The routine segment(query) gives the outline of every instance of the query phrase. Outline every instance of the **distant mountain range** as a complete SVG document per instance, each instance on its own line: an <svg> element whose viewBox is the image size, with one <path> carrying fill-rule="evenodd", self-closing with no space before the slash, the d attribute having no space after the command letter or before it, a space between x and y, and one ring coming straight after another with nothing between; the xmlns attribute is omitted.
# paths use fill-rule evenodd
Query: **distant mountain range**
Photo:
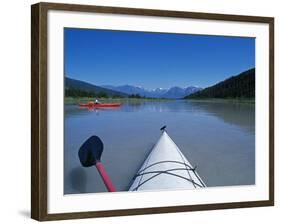
<svg viewBox="0 0 281 224"><path fill-rule="evenodd" d="M186 96L185 98L254 98L255 96L255 68L252 68L237 75L229 78L214 85L197 92Z"/></svg>
<svg viewBox="0 0 281 224"><path fill-rule="evenodd" d="M66 96L70 96L79 97L83 96L92 97L126 97L137 94L142 97L163 98L175 99L190 98L255 98L255 68L253 68L231 77L212 86L203 89L199 87L191 86L184 88L179 87L175 86L168 89L160 88L149 90L144 88L131 85L114 86L112 85L97 86L90 83L66 77L65 80L65 84Z"/></svg>
<svg viewBox="0 0 281 224"><path fill-rule="evenodd" d="M129 95L135 94L139 94L140 96L158 98L162 98L179 99L196 92L202 90L202 88L191 86L185 88L177 87L172 87L168 89L160 88L158 88L151 90L146 89L142 87L138 87L130 85L115 86L109 85L104 85L103 88L105 88L120 92L125 93Z"/></svg>
<svg viewBox="0 0 281 224"><path fill-rule="evenodd" d="M65 84L66 96L88 96L88 97L92 96L97 97L106 95L110 97L127 97L130 95L135 95L137 94L143 97L162 98L179 99L196 92L202 90L202 88L192 86L184 88L177 87L173 87L168 89L158 88L152 90L148 90L144 88L131 85L114 86L110 85L99 86L86 82L66 77L65 76Z"/></svg>

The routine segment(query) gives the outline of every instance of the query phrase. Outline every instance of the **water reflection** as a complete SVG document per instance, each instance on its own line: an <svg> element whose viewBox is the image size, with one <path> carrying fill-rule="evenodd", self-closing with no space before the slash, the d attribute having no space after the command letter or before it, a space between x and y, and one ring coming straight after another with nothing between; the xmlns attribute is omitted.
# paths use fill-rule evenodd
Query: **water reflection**
<svg viewBox="0 0 281 224"><path fill-rule="evenodd" d="M72 116L84 116L82 115L88 116L93 114L98 115L102 113L109 113L121 111L124 112L159 112L157 113L166 112L178 112L186 112L198 114L204 114L217 117L218 118L229 124L238 126L245 129L250 132L255 133L255 126L253 125L255 122L255 103L231 102L214 102L195 101L179 100L176 101L158 102L148 102L144 101L123 103L120 108L100 109L95 108L93 109L81 108L76 105L65 105L65 114L66 118Z"/></svg>
<svg viewBox="0 0 281 224"><path fill-rule="evenodd" d="M190 103L194 109L195 112L201 112L206 113L210 115L216 116L217 118L221 119L225 122L232 125L236 125L240 127L245 129L250 132L253 133L255 132L255 126L253 125L255 122L255 104L248 103L230 102L232 103L222 102L215 102L211 103L199 102L190 102Z"/></svg>

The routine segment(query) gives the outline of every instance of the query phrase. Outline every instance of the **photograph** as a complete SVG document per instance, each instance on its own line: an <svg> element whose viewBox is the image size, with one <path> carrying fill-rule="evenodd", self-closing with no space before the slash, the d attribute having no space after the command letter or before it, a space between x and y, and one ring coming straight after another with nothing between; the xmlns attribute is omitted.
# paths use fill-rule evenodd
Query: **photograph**
<svg viewBox="0 0 281 224"><path fill-rule="evenodd" d="M64 195L71 194L140 191L165 191L212 188L235 186L255 185L255 41L255 37L228 36L113 30L64 27L64 169Z"/></svg>

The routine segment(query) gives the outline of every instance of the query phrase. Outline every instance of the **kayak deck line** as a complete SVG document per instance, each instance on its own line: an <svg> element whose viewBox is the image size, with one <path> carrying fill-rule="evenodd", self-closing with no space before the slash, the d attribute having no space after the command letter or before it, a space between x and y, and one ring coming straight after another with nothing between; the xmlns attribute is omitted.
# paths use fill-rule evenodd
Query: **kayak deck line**
<svg viewBox="0 0 281 224"><path fill-rule="evenodd" d="M170 171L187 170L183 168L176 168L174 169L166 170L162 171L158 170L160 171L153 171L141 173L136 175L135 177L142 175L151 174L155 173L155 175L151 177L139 184L136 188L132 189L132 191L137 191L139 187L146 183L148 181L155 177L156 177L161 174L163 174L172 175L183 179L189 181L193 184L195 188L198 187L205 187L202 185L200 185L193 180L180 175L175 174Z"/></svg>
<svg viewBox="0 0 281 224"><path fill-rule="evenodd" d="M133 183L129 189L129 191L149 190L170 189L193 189L206 187L205 183L202 180L196 171L196 167L193 167L182 153L180 150L164 129L158 141L155 145L139 170L133 179Z"/></svg>
<svg viewBox="0 0 281 224"><path fill-rule="evenodd" d="M194 188L201 187L199 188L205 187L205 185L199 177L198 179L200 182L200 184L195 182L193 179L186 178L185 176L178 175L170 171L175 171L184 170L194 172L195 175L197 175L195 172L195 168L189 167L191 168L177 168L165 170L161 170L149 171L145 172L146 169L153 166L154 165L162 163L176 163L181 164L186 166L190 166L187 164L176 161L161 161L156 163L155 163L147 167L143 170L138 172L133 178L134 179L135 179L139 176L141 176L149 174L156 174L150 177L146 180L140 183L134 189L130 189L133 191L137 191L139 187L146 183L146 182L159 175L163 174L172 175L181 178L190 182L194 185Z"/></svg>
<svg viewBox="0 0 281 224"><path fill-rule="evenodd" d="M166 160L168 161L160 161L155 163L148 166L144 169L139 171L134 177L133 179L134 179L138 176L143 175L150 173L164 173L171 174L166 171L182 170L185 170L194 172L194 174L196 174L198 173L195 173L196 167L194 168L190 166L190 165L183 162L176 161L172 161ZM159 164L161 163L176 163L181 164L187 167L188 168L177 168L164 171L157 171L143 172L147 169L155 165ZM196 185L200 187L204 187L205 185L201 179L199 179L201 184L202 185L198 184L197 183L190 179L187 179L190 181L194 183L194 185ZM185 179L187 178L183 177L181 177Z"/></svg>

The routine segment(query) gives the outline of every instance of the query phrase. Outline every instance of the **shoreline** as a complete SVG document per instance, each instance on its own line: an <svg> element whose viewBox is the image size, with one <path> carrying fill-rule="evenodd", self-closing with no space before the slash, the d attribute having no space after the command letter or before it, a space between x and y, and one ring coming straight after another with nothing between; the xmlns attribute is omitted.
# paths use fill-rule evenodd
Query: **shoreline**
<svg viewBox="0 0 281 224"><path fill-rule="evenodd" d="M64 100L64 104L71 104L86 103L90 101L94 101L97 99L102 103L110 103L108 102L115 103L129 103L148 102L167 102L176 100L174 99L149 98L102 98L76 97L65 97Z"/></svg>
<svg viewBox="0 0 281 224"><path fill-rule="evenodd" d="M206 102L221 103L225 103L227 102L232 103L242 103L255 104L255 99L245 98L240 98L242 99L236 98L203 98L199 99L192 98L188 99L184 99L184 100L192 102Z"/></svg>
<svg viewBox="0 0 281 224"><path fill-rule="evenodd" d="M98 98L98 100L102 103L111 103L109 102L116 103L131 103L152 102L168 102L180 100L182 101L197 102L201 102L220 103L242 103L255 104L255 99L250 99L224 98L226 99L220 98L212 98L192 99L174 99L154 98ZM64 100L64 104L68 105L73 104L86 103L90 101L95 101L96 98L82 97L65 97Z"/></svg>

